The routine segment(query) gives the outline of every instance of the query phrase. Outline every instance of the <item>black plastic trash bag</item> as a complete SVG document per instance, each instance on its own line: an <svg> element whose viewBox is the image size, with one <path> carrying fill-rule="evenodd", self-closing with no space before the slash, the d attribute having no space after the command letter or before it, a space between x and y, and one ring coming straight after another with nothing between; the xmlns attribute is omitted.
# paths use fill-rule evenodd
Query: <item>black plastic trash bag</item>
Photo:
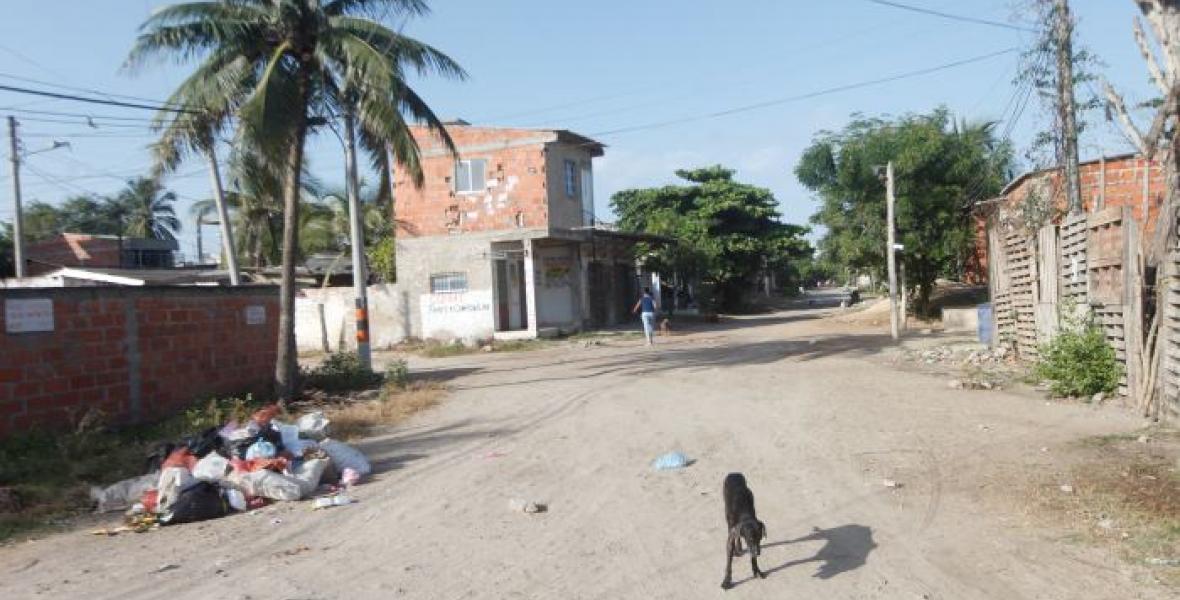
<svg viewBox="0 0 1180 600"><path fill-rule="evenodd" d="M219 428L215 427L210 427L199 434L186 439L186 444L190 452L198 458L203 458L210 453L218 450L222 448L224 442L219 433Z"/></svg>
<svg viewBox="0 0 1180 600"><path fill-rule="evenodd" d="M161 525L169 525L195 522L223 517L231 511L229 504L223 495L223 491L218 485L206 482L200 482L182 491L170 508L170 511L161 516L160 521Z"/></svg>

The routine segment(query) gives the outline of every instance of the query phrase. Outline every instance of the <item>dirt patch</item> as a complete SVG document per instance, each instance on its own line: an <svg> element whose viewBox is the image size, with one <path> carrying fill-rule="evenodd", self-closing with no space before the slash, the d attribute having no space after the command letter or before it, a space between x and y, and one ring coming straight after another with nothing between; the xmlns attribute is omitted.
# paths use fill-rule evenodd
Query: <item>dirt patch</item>
<svg viewBox="0 0 1180 600"><path fill-rule="evenodd" d="M1108 547L1129 563L1146 567L1163 583L1180 589L1180 431L1152 428L1146 430L1086 438L1053 452L1057 459L1053 468L1034 477L1030 498L1036 515L1071 532L1071 537L1084 543Z"/></svg>

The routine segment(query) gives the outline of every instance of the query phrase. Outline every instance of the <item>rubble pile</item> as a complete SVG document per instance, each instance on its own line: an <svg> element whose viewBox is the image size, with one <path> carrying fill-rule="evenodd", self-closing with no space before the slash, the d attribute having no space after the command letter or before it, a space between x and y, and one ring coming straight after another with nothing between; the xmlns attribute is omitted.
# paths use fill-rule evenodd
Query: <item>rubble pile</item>
<svg viewBox="0 0 1180 600"><path fill-rule="evenodd" d="M950 364L967 367L981 367L1011 365L1016 363L1014 355L1008 348L1002 347L992 348L982 348L976 345L968 346L947 346L918 350L908 350L903 354L906 360L930 365L939 364Z"/></svg>
<svg viewBox="0 0 1180 600"><path fill-rule="evenodd" d="M371 473L370 463L360 451L346 444L327 437L329 422L321 411L307 414L290 424L276 420L279 407L272 405L256 411L246 423L230 422L220 427L213 427L179 441L161 444L147 460L147 473L104 488L93 488L90 493L99 513L126 509L126 526L111 530L99 530L93 533L109 535L126 531L143 531L160 526L207 520L258 508L277 501L287 502L314 498L313 507L324 508L352 503L348 490Z"/></svg>

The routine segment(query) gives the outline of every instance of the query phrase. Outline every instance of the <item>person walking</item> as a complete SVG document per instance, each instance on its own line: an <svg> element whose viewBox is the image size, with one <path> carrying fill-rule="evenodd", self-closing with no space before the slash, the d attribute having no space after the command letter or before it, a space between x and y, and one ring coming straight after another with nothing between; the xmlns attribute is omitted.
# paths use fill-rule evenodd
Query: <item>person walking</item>
<svg viewBox="0 0 1180 600"><path fill-rule="evenodd" d="M633 309L633 314L640 313L647 345L652 346L654 342L655 312L655 303L650 288L644 287L643 294L636 304Z"/></svg>

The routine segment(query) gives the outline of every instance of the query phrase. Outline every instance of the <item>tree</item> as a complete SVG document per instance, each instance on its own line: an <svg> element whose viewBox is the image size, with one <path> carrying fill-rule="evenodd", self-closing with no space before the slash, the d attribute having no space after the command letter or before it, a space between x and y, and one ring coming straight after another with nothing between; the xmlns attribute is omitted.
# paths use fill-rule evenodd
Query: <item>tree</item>
<svg viewBox="0 0 1180 600"><path fill-rule="evenodd" d="M856 118L839 133L821 132L794 169L800 182L815 193L821 206L811 221L827 230L818 247L825 258L836 267L881 275L886 258L885 189L876 168L893 160L895 167L896 223L908 284L917 289L917 310L927 312L935 278L942 276L960 276L972 246L971 210L975 201L995 195L1012 175L1012 152L1008 143L996 140L993 123L954 123L948 111L941 108L928 115L908 115L894 120Z"/></svg>
<svg viewBox="0 0 1180 600"><path fill-rule="evenodd" d="M269 169L281 176L283 205L282 268L276 382L276 391L281 402L292 398L296 389L297 368L294 329L295 267L299 249L300 195L305 140L312 125L346 112L356 118L362 148L374 155L392 146L400 162L418 185L423 181L418 149L403 113L428 125L453 152L455 148L441 121L405 81L406 68L460 78L466 74L453 60L434 48L395 32L371 18L392 12L415 16L429 12L424 0L239 0L231 2L188 2L161 8L148 18L127 62L131 67L157 54L184 60L200 57L201 63L170 97L171 106L196 110L200 119L172 111L162 111L161 118L170 125L161 140L163 161L200 148L202 132L222 128L234 114L239 117L238 142L257 151Z"/></svg>
<svg viewBox="0 0 1180 600"><path fill-rule="evenodd" d="M734 171L717 165L701 169L676 171L677 176L693 184L621 191L612 196L611 203L623 230L661 235L674 239L676 244L640 247L640 253L648 257L649 267L673 275L681 281L699 281L715 289L716 301L724 309L738 308L760 274L786 268L790 260L811 253L804 238L806 228L781 222L776 200L770 190L733 181Z"/></svg>
<svg viewBox="0 0 1180 600"><path fill-rule="evenodd" d="M4 222L0 224L0 279L9 278L15 276L15 269L13 239L11 230L12 226L10 223Z"/></svg>
<svg viewBox="0 0 1180 600"><path fill-rule="evenodd" d="M181 229L181 224L175 213L174 204L177 199L175 193L165 190L157 178L141 177L128 181L125 189L108 201L108 209L113 208L122 218L122 234L129 237L150 238L162 240L175 241L177 232Z"/></svg>

